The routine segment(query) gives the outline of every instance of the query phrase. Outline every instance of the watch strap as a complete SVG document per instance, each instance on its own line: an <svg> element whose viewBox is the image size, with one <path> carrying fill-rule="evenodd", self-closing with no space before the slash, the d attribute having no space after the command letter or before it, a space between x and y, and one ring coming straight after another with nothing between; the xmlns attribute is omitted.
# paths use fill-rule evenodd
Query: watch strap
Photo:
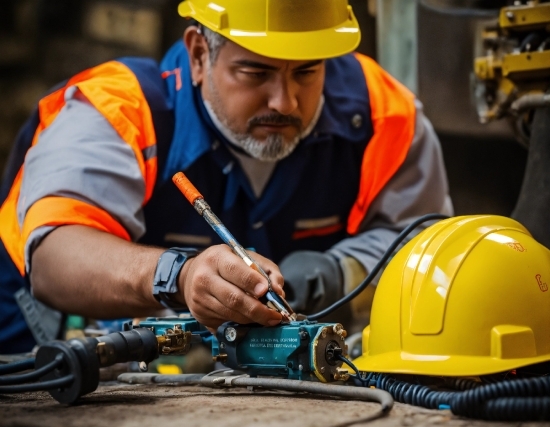
<svg viewBox="0 0 550 427"><path fill-rule="evenodd" d="M187 307L174 297L178 292L178 275L186 261L190 258L198 255L199 251L193 248L184 248L174 247L168 249L162 253L158 260L153 281L153 295L164 307L174 309L182 309Z"/></svg>

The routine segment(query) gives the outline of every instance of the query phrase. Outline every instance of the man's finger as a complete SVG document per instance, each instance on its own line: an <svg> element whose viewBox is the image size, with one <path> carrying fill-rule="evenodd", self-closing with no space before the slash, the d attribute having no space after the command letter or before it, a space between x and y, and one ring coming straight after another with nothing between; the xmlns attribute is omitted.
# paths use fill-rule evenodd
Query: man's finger
<svg viewBox="0 0 550 427"><path fill-rule="evenodd" d="M270 278L273 290L278 294L284 297L285 295L284 290L283 292L284 279L278 267L275 263L259 254L255 253L250 253L250 255L258 264Z"/></svg>
<svg viewBox="0 0 550 427"><path fill-rule="evenodd" d="M222 278L238 287L247 294L252 295L256 297L260 297L264 295L268 288L268 284L266 278L257 271L250 267L239 257L230 251L229 247L221 250L226 253L220 253L216 260L217 264L217 270Z"/></svg>
<svg viewBox="0 0 550 427"><path fill-rule="evenodd" d="M211 288L216 290L212 294L219 302L221 312L219 313L222 317L242 323L256 322L266 326L276 324L281 321L281 315L268 307L243 291L239 288L229 283L213 283ZM248 322L236 319L234 315L243 316L249 320Z"/></svg>
<svg viewBox="0 0 550 427"><path fill-rule="evenodd" d="M196 319L202 324L213 329L217 329L221 324L227 321L233 321L242 324L252 323L253 321L240 313L233 310L229 309L222 304L215 298L211 298L208 302L208 306L204 305L204 306L197 307L193 314Z"/></svg>

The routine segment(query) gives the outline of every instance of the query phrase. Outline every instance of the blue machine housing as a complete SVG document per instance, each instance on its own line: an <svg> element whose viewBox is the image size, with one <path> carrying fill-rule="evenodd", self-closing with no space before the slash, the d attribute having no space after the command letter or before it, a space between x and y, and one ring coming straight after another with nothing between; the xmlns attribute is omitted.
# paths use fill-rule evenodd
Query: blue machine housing
<svg viewBox="0 0 550 427"><path fill-rule="evenodd" d="M312 380L326 382L344 379L345 371L341 370L342 362L336 355L346 353L345 337L346 333L340 324L312 322L305 320L292 322L272 327L264 327L260 325L242 325L230 322L225 323L218 328L216 335L218 343L212 347L213 356L230 368L245 372L252 376L271 376L301 380Z"/></svg>
<svg viewBox="0 0 550 427"><path fill-rule="evenodd" d="M193 343L210 343L214 359L235 370L244 372L251 376L265 376L291 379L327 382L347 379L347 371L341 369L343 361L337 356L347 354L345 340L346 332L339 323L321 323L305 320L282 324L272 327L266 327L256 324L243 325L227 321L219 327L215 337L193 317L167 317L165 318L148 318L133 327L130 322L124 325L125 330L136 328L146 328L154 332L157 337L160 355L177 354L183 355L189 351Z"/></svg>
<svg viewBox="0 0 550 427"><path fill-rule="evenodd" d="M160 318L150 317L139 323L139 327L147 328L153 331L157 335L165 335L175 329L178 324L180 329L185 332L190 332L194 335L197 335L206 338L210 336L210 332L193 317L187 317L183 318L177 317L168 317ZM132 329L131 322L129 326L125 325L125 329Z"/></svg>

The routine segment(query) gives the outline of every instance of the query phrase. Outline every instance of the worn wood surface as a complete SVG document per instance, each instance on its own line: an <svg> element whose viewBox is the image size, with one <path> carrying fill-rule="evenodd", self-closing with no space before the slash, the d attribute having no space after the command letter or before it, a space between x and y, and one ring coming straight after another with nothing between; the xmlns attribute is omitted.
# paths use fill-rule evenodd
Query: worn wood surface
<svg viewBox="0 0 550 427"><path fill-rule="evenodd" d="M40 392L12 395L0 395L0 426L15 427L103 426L172 427L224 426L231 427L264 426L308 427L330 427L342 422L364 417L377 411L378 404L327 398L305 394L239 389L213 389L197 386L147 385L130 385L113 382L101 384L98 390L84 397L79 405L69 406L60 404L45 392ZM455 417L448 411L429 410L397 403L388 416L362 425L377 426L480 426L492 427L501 426L550 426L550 423L496 423L477 421Z"/></svg>

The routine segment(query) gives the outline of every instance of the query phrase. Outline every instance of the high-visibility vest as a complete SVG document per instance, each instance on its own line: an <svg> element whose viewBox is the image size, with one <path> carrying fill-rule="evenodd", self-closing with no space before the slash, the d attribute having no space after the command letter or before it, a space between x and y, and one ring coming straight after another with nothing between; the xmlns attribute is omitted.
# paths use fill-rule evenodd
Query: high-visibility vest
<svg viewBox="0 0 550 427"><path fill-rule="evenodd" d="M346 121L349 135L323 134L323 114L318 127L322 132L315 131L297 149L293 155L280 162L262 198L255 202L238 193L242 179L223 172L224 162L231 157L226 149L204 153L185 166L190 176L220 217L233 225L232 232L244 243L277 260L292 250L303 249L325 250L346 236L356 234L372 202L403 163L414 135L415 114L414 97L408 90L385 72L371 58L355 54L326 61L325 112L337 125L359 113L366 123L354 130ZM38 103L38 120L32 140L26 142L28 148L37 143L39 135L52 123L65 104L64 93L69 86L76 86L133 150L145 184L143 204L146 214L147 232L142 241L161 245L167 234L178 228L177 234L198 234L207 236L213 244L218 240L191 208L174 200L182 199L175 190L164 188L165 182L158 177L177 162L170 161L170 153L176 152L174 145L181 145L180 153L194 152L194 144L177 125L178 119L189 111L178 111L178 97L190 97L185 92L193 89L182 84L182 77L189 73L182 46L176 54L180 61L173 69L157 69L150 61L130 59L109 62L85 71L68 80L65 85L44 98ZM19 272L24 275L24 245L31 232L38 227L77 224L90 226L129 240L129 233L108 212L81 201L60 197L45 197L30 207L21 227L18 222L16 212L24 169L22 164L11 183L9 192L0 209L0 238ZM158 141L159 128L150 104L154 97L161 106L155 110L173 110L176 125ZM339 221L320 227L301 228L296 226L297 221L321 217L340 217ZM165 152L168 158L162 170L158 171L157 150ZM307 194L318 188L321 192L312 200ZM181 207L164 212L167 202ZM207 129L211 144L216 135ZM287 176L281 176L280 170L286 170Z"/></svg>

